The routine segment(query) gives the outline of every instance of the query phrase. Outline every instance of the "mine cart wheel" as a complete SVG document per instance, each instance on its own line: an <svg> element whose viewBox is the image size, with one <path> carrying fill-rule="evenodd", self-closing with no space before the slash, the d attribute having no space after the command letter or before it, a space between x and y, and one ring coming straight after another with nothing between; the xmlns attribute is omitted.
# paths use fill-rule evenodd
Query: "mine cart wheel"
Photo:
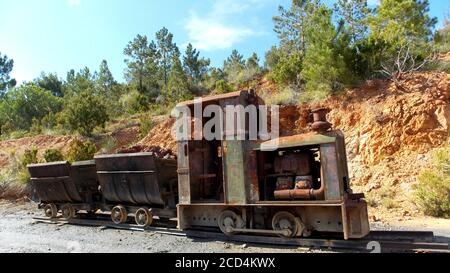
<svg viewBox="0 0 450 273"><path fill-rule="evenodd" d="M236 213L234 211L228 210L224 210L219 216L218 220L218 224L220 229L225 235L230 236L236 233L231 230L235 228L241 229L245 227L245 224L241 216L240 216Z"/></svg>
<svg viewBox="0 0 450 273"><path fill-rule="evenodd" d="M141 208L137 210L135 214L135 221L137 225L142 227L146 227L151 225L153 221L153 214L149 209L145 208Z"/></svg>
<svg viewBox="0 0 450 273"><path fill-rule="evenodd" d="M48 204L44 206L44 213L46 217L53 219L57 217L57 212L58 212L57 208L55 204Z"/></svg>
<svg viewBox="0 0 450 273"><path fill-rule="evenodd" d="M291 213L286 211L283 211L276 213L272 219L272 225L273 229L277 231L282 230L289 230L290 232L289 236L283 235L279 235L282 237L286 237L291 238L303 233L304 227L304 226L299 218L295 216Z"/></svg>
<svg viewBox="0 0 450 273"><path fill-rule="evenodd" d="M69 220L75 217L75 212L76 214L74 207L70 204L66 204L61 208L62 214L62 218L65 220Z"/></svg>
<svg viewBox="0 0 450 273"><path fill-rule="evenodd" d="M116 224L122 224L126 222L127 220L128 215L126 210L125 207L121 206L117 206L113 208L111 212L111 217L112 221Z"/></svg>

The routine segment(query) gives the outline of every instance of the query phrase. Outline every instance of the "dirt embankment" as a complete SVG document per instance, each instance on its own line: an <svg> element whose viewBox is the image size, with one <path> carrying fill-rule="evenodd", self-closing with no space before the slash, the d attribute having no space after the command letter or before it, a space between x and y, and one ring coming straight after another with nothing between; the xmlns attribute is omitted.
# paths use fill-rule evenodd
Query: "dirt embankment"
<svg viewBox="0 0 450 273"><path fill-rule="evenodd" d="M49 136L43 135L41 136L24 138L16 140L0 141L0 168L6 167L9 163L10 158L11 154L22 155L27 149L38 148L38 157L43 157L43 155L47 149L56 149L61 150L64 154L69 149L72 142L74 138L70 136Z"/></svg>
<svg viewBox="0 0 450 273"><path fill-rule="evenodd" d="M289 106L281 108L281 133L285 135L301 133L307 130L308 112L314 107L325 107L331 109L328 118L335 128L342 130L346 137L350 171L354 190L366 193L372 201L371 215L373 220L385 220L393 218L399 220L409 219L419 213L412 200L413 186L417 181L418 174L430 165L433 149L443 146L447 143L450 123L450 76L446 73L417 73L404 78L396 83L389 81L371 81L360 87L349 91L342 95L333 97L313 105L305 104L297 106ZM393 202L385 201L390 198Z"/></svg>

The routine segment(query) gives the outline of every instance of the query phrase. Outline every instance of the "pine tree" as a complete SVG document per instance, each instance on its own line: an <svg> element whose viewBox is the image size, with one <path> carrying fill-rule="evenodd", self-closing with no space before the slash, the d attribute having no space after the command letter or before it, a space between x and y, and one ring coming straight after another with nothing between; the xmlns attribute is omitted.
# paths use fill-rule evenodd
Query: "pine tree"
<svg viewBox="0 0 450 273"><path fill-rule="evenodd" d="M245 62L243 56L237 50L233 50L231 56L230 56L225 60L224 65L224 69L223 69L225 72L230 71L240 70L244 69L245 65Z"/></svg>
<svg viewBox="0 0 450 273"><path fill-rule="evenodd" d="M288 11L280 5L279 10L280 15L272 18L275 24L274 30L277 34L280 41L280 47L290 51L300 51L301 55L305 53L306 47L306 40L305 33L308 26L307 18L318 6L320 2L319 0L293 0L291 7Z"/></svg>
<svg viewBox="0 0 450 273"><path fill-rule="evenodd" d="M353 46L358 47L358 44L362 41L367 38L368 32L367 17L370 15L371 11L367 4L367 0L338 0L335 4L334 9L340 21L340 25L344 27L349 34L350 38L350 45Z"/></svg>
<svg viewBox="0 0 450 273"><path fill-rule="evenodd" d="M208 71L208 68L210 64L210 59L199 58L200 52L193 48L192 44L188 44L185 54L183 58L183 66L186 73L189 77L191 82L195 85L199 84L199 83L204 77Z"/></svg>
<svg viewBox="0 0 450 273"><path fill-rule="evenodd" d="M260 70L259 61L260 61L258 55L255 53L253 53L252 56L247 59L246 64L246 68L249 69L258 71Z"/></svg>
<svg viewBox="0 0 450 273"><path fill-rule="evenodd" d="M169 32L165 27L156 33L156 39L157 51L159 59L159 65L163 75L163 82L165 87L167 87L169 75L171 69L175 54L179 54L179 50L177 46L173 41L173 34Z"/></svg>
<svg viewBox="0 0 450 273"><path fill-rule="evenodd" d="M124 50L124 53L126 57L125 62L127 65L127 69L125 73L125 78L136 88L139 93L149 95L157 95L160 88L158 82L159 80L158 57L156 45L152 40L149 44L147 36L137 35L133 41L129 42L127 46Z"/></svg>
<svg viewBox="0 0 450 273"><path fill-rule="evenodd" d="M99 86L99 90L102 95L107 96L112 96L113 94L113 88L116 84L116 82L109 68L106 60L103 60L100 66L97 78L97 82Z"/></svg>
<svg viewBox="0 0 450 273"><path fill-rule="evenodd" d="M16 84L16 80L11 78L10 75L14 65L14 61L12 59L8 59L8 58L5 54L2 58L2 55L0 51L0 97L2 97L6 91L10 88L14 87Z"/></svg>
<svg viewBox="0 0 450 273"><path fill-rule="evenodd" d="M428 15L429 9L429 5L428 0L404 0L400 1L394 0L382 0L379 7L377 9L377 13L369 18L369 22L371 30L370 38L374 40L383 42L395 48L409 43L422 44L430 41L433 28L437 22L437 18L432 18Z"/></svg>
<svg viewBox="0 0 450 273"><path fill-rule="evenodd" d="M403 74L416 70L422 66L431 53L431 46L430 42L433 28L438 20L429 16L429 4L427 0L405 0L401 1L391 0L383 0L377 9L377 13L373 16L369 17L370 31L369 41L379 48L374 61L378 71L396 80L402 77Z"/></svg>
<svg viewBox="0 0 450 273"><path fill-rule="evenodd" d="M190 98L190 88L189 84L188 79L183 69L182 63L180 59L180 54L177 50L172 57L171 63L172 63L168 78L167 91L166 99L175 102L180 100L184 100Z"/></svg>
<svg viewBox="0 0 450 273"><path fill-rule="evenodd" d="M332 10L321 4L308 18L308 26L305 32L305 41L307 45L307 49L305 55L301 75L306 84L307 95L312 99L320 99L337 90L340 86L342 82L342 76L345 71L345 65L342 57L338 54L333 46L333 43L336 36L336 31L332 22Z"/></svg>

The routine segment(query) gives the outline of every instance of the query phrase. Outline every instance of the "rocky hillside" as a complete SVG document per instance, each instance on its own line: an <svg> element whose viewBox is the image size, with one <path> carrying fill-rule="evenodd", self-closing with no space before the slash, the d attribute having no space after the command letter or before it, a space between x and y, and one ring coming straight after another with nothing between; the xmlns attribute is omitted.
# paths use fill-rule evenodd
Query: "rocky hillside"
<svg viewBox="0 0 450 273"><path fill-rule="evenodd" d="M446 144L448 140L448 134L450 122L450 76L445 73L417 73L403 79L396 83L388 81L373 81L343 94L312 105L305 104L299 106L285 107L282 111L283 134L303 133L307 129L306 125L309 109L317 107L325 107L331 110L328 118L335 128L341 130L345 133L352 181L355 190L364 192L368 197L371 208L372 219L376 221L393 218L400 220L418 216L419 212L412 200L413 186L417 181L418 174L425 168L429 167L433 150Z"/></svg>

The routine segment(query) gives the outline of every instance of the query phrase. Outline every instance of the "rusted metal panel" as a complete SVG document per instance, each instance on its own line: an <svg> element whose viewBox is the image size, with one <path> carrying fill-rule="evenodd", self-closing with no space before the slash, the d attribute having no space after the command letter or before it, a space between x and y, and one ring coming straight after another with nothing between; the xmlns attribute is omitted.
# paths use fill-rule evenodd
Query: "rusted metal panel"
<svg viewBox="0 0 450 273"><path fill-rule="evenodd" d="M27 166L31 177L31 188L36 194L40 201L46 203L74 203L87 202L90 195L98 191L98 182L96 177L95 162L91 161L87 161L85 162L75 162L72 166L67 162L60 162L44 164L33 164Z"/></svg>
<svg viewBox="0 0 450 273"><path fill-rule="evenodd" d="M31 178L31 186L35 191L41 202L50 203L77 203L82 201L73 181L69 176L65 177L60 177L38 178Z"/></svg>
<svg viewBox="0 0 450 273"><path fill-rule="evenodd" d="M354 238L356 239L363 238L369 234L370 230L369 222L368 220L368 216L367 203L363 201L348 201L345 206L345 214L346 218L343 219L347 222L348 238Z"/></svg>
<svg viewBox="0 0 450 273"><path fill-rule="evenodd" d="M222 101L228 99L230 99L240 97L244 94L248 94L248 92L246 91L236 91L238 92L234 92L225 94L211 96L203 97L202 99L202 103L206 103L219 104L221 100ZM195 99L190 101L182 102L177 105L177 107L187 106L191 106L195 104L196 103Z"/></svg>
<svg viewBox="0 0 450 273"><path fill-rule="evenodd" d="M301 147L308 146L326 144L333 143L337 140L333 137L315 133L306 133L308 134L295 135L293 136L283 137L265 142L259 144L259 147L255 147L255 150L267 151L271 151L279 149Z"/></svg>
<svg viewBox="0 0 450 273"><path fill-rule="evenodd" d="M244 152L244 147L242 141L231 140L233 141L223 141L224 149L226 151L224 155L224 168L226 188L226 194L227 192L226 200L228 204L246 204L247 202L246 198L245 177Z"/></svg>
<svg viewBox="0 0 450 273"><path fill-rule="evenodd" d="M311 160L310 156L307 154L291 154L281 157L277 157L274 163L275 173L293 173L297 175L307 175L311 173L311 168L310 164Z"/></svg>
<svg viewBox="0 0 450 273"><path fill-rule="evenodd" d="M260 198L259 193L258 160L258 156L256 151L251 150L247 149L246 153L246 157L244 168L246 169L245 173L246 175L246 179L247 183L246 184L248 200L249 203L254 203L258 202Z"/></svg>
<svg viewBox="0 0 450 273"><path fill-rule="evenodd" d="M188 140L182 142L178 142L178 180L179 202L181 204L190 204L191 202L190 178L189 156Z"/></svg>
<svg viewBox="0 0 450 273"><path fill-rule="evenodd" d="M337 162L338 160L340 176L343 179L344 191L348 191L350 188L350 186L347 155L346 150L345 139L344 135L342 131L336 130L338 131L332 131L327 133L327 135L331 136L336 138Z"/></svg>
<svg viewBox="0 0 450 273"><path fill-rule="evenodd" d="M96 172L96 164L94 160L90 161L74 162L71 166L71 176L75 183L79 192L83 199L87 198L89 196L85 196L98 192L99 185L98 178Z"/></svg>
<svg viewBox="0 0 450 273"><path fill-rule="evenodd" d="M60 177L69 176L70 169L70 165L71 164L66 161L61 161L63 162L59 162L40 164L31 164L27 166L28 170L29 173L31 178L41 178L56 177Z"/></svg>
<svg viewBox="0 0 450 273"><path fill-rule="evenodd" d="M339 169L339 163L337 160L337 156L335 144L324 144L320 147L322 170L322 181L325 185L325 200L342 200L341 183L340 184L341 179Z"/></svg>
<svg viewBox="0 0 450 273"><path fill-rule="evenodd" d="M138 154L129 154L100 156L96 156L97 172L103 195L107 201L129 204L148 205L156 205L167 206L171 203L175 205L174 199L175 197L174 189L176 181L176 160L162 159L155 158L151 153L140 153Z"/></svg>
<svg viewBox="0 0 450 273"><path fill-rule="evenodd" d="M335 206L331 207L317 206L311 206L309 207L298 207L297 210L298 214L301 215L302 221L311 229L321 232L343 232L343 223L341 215L341 208Z"/></svg>

